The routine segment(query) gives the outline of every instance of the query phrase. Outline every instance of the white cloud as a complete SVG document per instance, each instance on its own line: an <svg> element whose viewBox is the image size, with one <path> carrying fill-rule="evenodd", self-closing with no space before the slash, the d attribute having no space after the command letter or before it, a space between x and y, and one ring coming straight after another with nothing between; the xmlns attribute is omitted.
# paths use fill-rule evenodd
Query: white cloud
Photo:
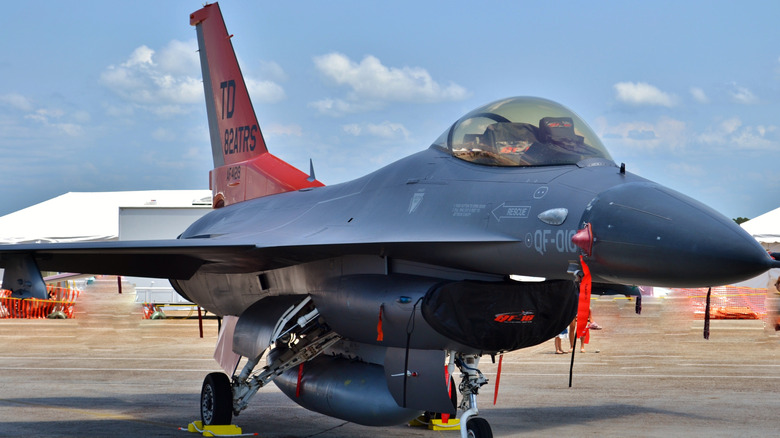
<svg viewBox="0 0 780 438"><path fill-rule="evenodd" d="M742 125L742 121L737 117L725 120L720 124L723 130L727 134L731 134L737 131Z"/></svg>
<svg viewBox="0 0 780 438"><path fill-rule="evenodd" d="M46 120L50 118L60 118L66 113L62 110L58 109L38 109L31 115L26 116L29 118L36 118L39 120Z"/></svg>
<svg viewBox="0 0 780 438"><path fill-rule="evenodd" d="M675 149L685 146L688 140L687 127L685 122L667 117L662 117L655 123L640 121L626 122L615 125L609 125L602 119L597 122L601 125L602 136L606 139L618 142L624 146L631 148L650 150L660 148Z"/></svg>
<svg viewBox="0 0 780 438"><path fill-rule="evenodd" d="M747 88L742 86L737 85L736 83L732 83L729 92L733 102L741 104L753 104L758 102L758 98Z"/></svg>
<svg viewBox="0 0 780 438"><path fill-rule="evenodd" d="M181 73L186 70L191 70L189 74L196 74L198 62L195 41L183 42L174 40L161 50L159 55L152 49L144 45L135 49L124 63L108 66L101 75L100 79L103 84L123 98L131 102L144 105L154 112L161 114L179 113L184 110L177 106L200 103L203 98L202 84L196 77Z"/></svg>
<svg viewBox="0 0 780 438"><path fill-rule="evenodd" d="M152 133L152 137L156 140L162 142L171 142L177 140L176 134L169 130L161 127L156 129Z"/></svg>
<svg viewBox="0 0 780 438"><path fill-rule="evenodd" d="M152 57L155 52L144 44L134 50L126 62L121 65L124 67L131 67L145 65L153 65Z"/></svg>
<svg viewBox="0 0 780 438"><path fill-rule="evenodd" d="M368 135L388 139L397 138L401 137L405 139L409 137L409 132L402 124L385 121L379 124L352 124L344 125L342 128L345 132L354 136Z"/></svg>
<svg viewBox="0 0 780 438"><path fill-rule="evenodd" d="M122 98L159 115L179 114L188 111L187 106L202 103L203 91L201 80L196 76L199 72L199 62L195 39L185 42L173 40L158 52L144 45L137 48L129 55L126 61L118 65L109 65L100 76L100 82Z"/></svg>
<svg viewBox="0 0 780 438"><path fill-rule="evenodd" d="M264 134L280 136L288 136L301 137L303 134L303 130L301 126L296 124L280 125L282 124L271 124L262 130Z"/></svg>
<svg viewBox="0 0 780 438"><path fill-rule="evenodd" d="M673 162L668 165L668 167L672 172L685 175L689 177L702 177L708 175L708 172L703 166L684 162Z"/></svg>
<svg viewBox="0 0 780 438"><path fill-rule="evenodd" d="M697 145L709 153L720 153L737 150L748 151L780 151L780 127L772 125L746 126L739 117L724 119L695 134L685 122L662 116L657 122L634 121L611 125L603 117L596 120L601 135L606 141L616 143L620 146L643 150L692 148Z"/></svg>
<svg viewBox="0 0 780 438"><path fill-rule="evenodd" d="M90 121L91 117L89 113L82 110L78 110L67 112L59 108L54 107L44 108L37 108L31 100L20 94L13 93L0 96L0 103L5 103L13 108L22 112L19 116L26 120L30 121L37 132L46 135L57 135L64 134L68 136L75 137L81 136L84 132L84 124ZM23 136L30 136L29 132Z"/></svg>
<svg viewBox="0 0 780 438"><path fill-rule="evenodd" d="M82 110L78 110L71 113L71 115L76 122L82 123L86 123L90 121L91 117L89 113L87 112Z"/></svg>
<svg viewBox="0 0 780 438"><path fill-rule="evenodd" d="M313 108L321 113L334 116L339 116L345 114L352 113L375 110L381 108L382 104L379 102L371 100L364 100L348 101L341 99L332 99L329 98L309 103L308 106Z"/></svg>
<svg viewBox="0 0 780 438"><path fill-rule="evenodd" d="M70 123L59 123L51 125L55 128L68 135L74 137L83 135L83 129L81 125L74 124Z"/></svg>
<svg viewBox="0 0 780 438"><path fill-rule="evenodd" d="M713 146L722 146L730 149L734 148L744 150L776 150L780 148L780 144L776 138L772 138L772 135L778 132L778 126L766 126L762 125L752 126L745 126L739 117L734 117L722 121L715 125L710 127L701 134L697 136L697 140L706 145Z"/></svg>
<svg viewBox="0 0 780 438"><path fill-rule="evenodd" d="M191 76L200 72L200 66L199 57L195 40L184 42L177 40L172 40L164 47L160 51L156 59L159 66L160 70L172 75L187 76Z"/></svg>
<svg viewBox="0 0 780 438"><path fill-rule="evenodd" d="M200 80L190 77L176 77L172 75L167 74L154 78L157 89L157 95L150 100L154 102L167 102L175 104L184 103L201 103L203 92L203 87Z"/></svg>
<svg viewBox="0 0 780 438"><path fill-rule="evenodd" d="M355 136L360 136L362 132L360 125L356 124L350 124L342 126L343 131L348 134Z"/></svg>
<svg viewBox="0 0 780 438"><path fill-rule="evenodd" d="M134 108L130 105L116 106L114 105L104 104L105 114L115 117L127 119L131 118L134 114Z"/></svg>
<svg viewBox="0 0 780 438"><path fill-rule="evenodd" d="M660 106L671 107L676 105L677 98L673 95L662 91L656 87L647 83L641 82L621 82L614 85L617 94L617 100L624 103L636 106Z"/></svg>
<svg viewBox="0 0 780 438"><path fill-rule="evenodd" d="M14 93L10 93L12 94L0 95L0 102L4 103L12 107L25 112L32 111L34 107L33 103L29 99L22 95Z"/></svg>
<svg viewBox="0 0 780 438"><path fill-rule="evenodd" d="M283 82L287 81L288 77L286 73L278 63L271 61L260 61L260 69L259 74L265 79L277 82Z"/></svg>
<svg viewBox="0 0 780 438"><path fill-rule="evenodd" d="M136 48L122 64L108 66L100 76L101 83L125 100L158 115L165 116L185 113L192 110L203 103L203 88L196 40L184 41L172 40L158 52L144 45ZM285 93L281 86L271 81L258 80L245 76L245 81L251 97L257 101L267 103L277 102L285 98Z"/></svg>
<svg viewBox="0 0 780 438"><path fill-rule="evenodd" d="M346 102L338 100L330 99L324 99L319 101L311 102L307 105L314 108L320 112L325 113L330 112L335 109L339 107L339 112L347 112L348 106Z"/></svg>
<svg viewBox="0 0 780 438"><path fill-rule="evenodd" d="M465 88L454 83L443 85L433 79L425 69L418 67L387 67L376 57L369 55L363 58L359 63L351 60L345 55L338 53L330 53L313 58L316 68L328 79L339 85L344 85L352 89L346 99L326 99L315 102L310 105L322 111L354 112L369 107L381 106L381 102L405 102L426 103L463 100L469 94ZM366 104L361 101L374 102Z"/></svg>
<svg viewBox="0 0 780 438"><path fill-rule="evenodd" d="M699 102L700 103L705 104L710 102L709 98L702 88L695 87L691 87L690 92L695 101Z"/></svg>
<svg viewBox="0 0 780 438"><path fill-rule="evenodd" d="M736 133L732 136L731 140L737 148L745 150L766 150L777 151L780 147L780 143L776 140L767 138L767 134L771 132L776 132L777 127L773 126L768 127L760 126L747 126Z"/></svg>
<svg viewBox="0 0 780 438"><path fill-rule="evenodd" d="M275 103L284 100L286 97L285 93L282 87L275 82L262 80L255 80L251 78L245 77L245 81L249 94L253 101L268 103Z"/></svg>
<svg viewBox="0 0 780 438"><path fill-rule="evenodd" d="M708 127L706 130L697 136L697 140L703 144L712 145L725 145L727 142L727 138L733 134L742 125L742 121L736 117L735 117L721 121L718 125Z"/></svg>
<svg viewBox="0 0 780 438"><path fill-rule="evenodd" d="M81 136L84 132L82 125L61 120L66 115L65 111L58 109L39 109L24 116L24 118L44 126L47 130L51 131L53 130L67 135L73 137ZM79 113L81 118L85 117L79 111Z"/></svg>

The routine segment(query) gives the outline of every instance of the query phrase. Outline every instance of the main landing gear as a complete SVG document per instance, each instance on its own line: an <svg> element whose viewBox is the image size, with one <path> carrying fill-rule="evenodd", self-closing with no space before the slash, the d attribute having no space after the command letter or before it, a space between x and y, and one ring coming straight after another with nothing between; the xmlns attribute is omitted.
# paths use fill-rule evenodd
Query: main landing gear
<svg viewBox="0 0 780 438"><path fill-rule="evenodd" d="M309 301L305 301L280 319L274 331L275 335L271 343L274 347L268 353L268 364L257 371L254 370L263 356L265 351L255 358L249 359L238 376L234 375L231 380L225 373L212 373L206 376L201 390L201 417L203 425L230 425L233 415L237 415L246 408L250 400L260 388L266 385L283 372L315 357L342 338L319 321L319 312L311 306L305 306Z"/></svg>
<svg viewBox="0 0 780 438"><path fill-rule="evenodd" d="M463 397L460 407L464 412L461 416L460 420L461 428L461 438L492 438L493 436L489 423L484 418L478 417L477 398L479 388L489 382L477 367L480 359L479 355L473 355L457 354L455 360L455 365L461 370L461 382L459 385L459 390Z"/></svg>

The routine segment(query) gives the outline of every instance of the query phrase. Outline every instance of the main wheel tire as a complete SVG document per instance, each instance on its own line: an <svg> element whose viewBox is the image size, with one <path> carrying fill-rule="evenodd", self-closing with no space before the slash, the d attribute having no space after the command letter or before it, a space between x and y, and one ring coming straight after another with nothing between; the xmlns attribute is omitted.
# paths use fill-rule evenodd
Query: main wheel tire
<svg viewBox="0 0 780 438"><path fill-rule="evenodd" d="M201 393L201 416L202 424L207 425L229 425L232 419L233 405L233 400L232 387L229 378L225 373L209 373L204 380Z"/></svg>
<svg viewBox="0 0 780 438"><path fill-rule="evenodd" d="M467 423L467 434L469 438L493 438L492 430L488 422L484 418L478 417L470 418Z"/></svg>

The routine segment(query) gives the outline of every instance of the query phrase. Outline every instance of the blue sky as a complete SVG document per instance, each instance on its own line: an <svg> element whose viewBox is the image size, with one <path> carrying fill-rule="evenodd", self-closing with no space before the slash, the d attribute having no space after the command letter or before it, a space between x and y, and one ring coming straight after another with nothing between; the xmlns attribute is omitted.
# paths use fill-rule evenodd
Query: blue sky
<svg viewBox="0 0 780 438"><path fill-rule="evenodd" d="M429 146L453 121L475 107L508 96L531 95L555 100L574 110L594 128L618 163L625 162L628 170L668 186L704 202L729 217L754 217L780 206L780 52L779 3L773 1L599 2L332 1L268 2L225 0L220 3L270 151L306 171L311 156L318 178L328 185L349 180ZM39 1L5 2L0 21L0 173L0 216L69 191L96 191L207 188L211 159L194 29L189 24L188 14L200 8L202 1L67 2Z"/></svg>

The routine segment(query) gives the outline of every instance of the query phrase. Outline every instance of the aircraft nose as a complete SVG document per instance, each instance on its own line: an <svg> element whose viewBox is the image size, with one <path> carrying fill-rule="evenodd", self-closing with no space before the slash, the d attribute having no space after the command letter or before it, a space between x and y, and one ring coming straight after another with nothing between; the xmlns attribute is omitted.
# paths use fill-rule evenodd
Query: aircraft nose
<svg viewBox="0 0 780 438"><path fill-rule="evenodd" d="M592 274L606 281L619 283L679 287L701 287L728 284L751 278L772 267L780 267L780 261L774 261L762 247L733 221L691 198L652 182L631 182L614 187L597 195L586 208L581 221L583 228L572 240L586 253L585 260Z"/></svg>

